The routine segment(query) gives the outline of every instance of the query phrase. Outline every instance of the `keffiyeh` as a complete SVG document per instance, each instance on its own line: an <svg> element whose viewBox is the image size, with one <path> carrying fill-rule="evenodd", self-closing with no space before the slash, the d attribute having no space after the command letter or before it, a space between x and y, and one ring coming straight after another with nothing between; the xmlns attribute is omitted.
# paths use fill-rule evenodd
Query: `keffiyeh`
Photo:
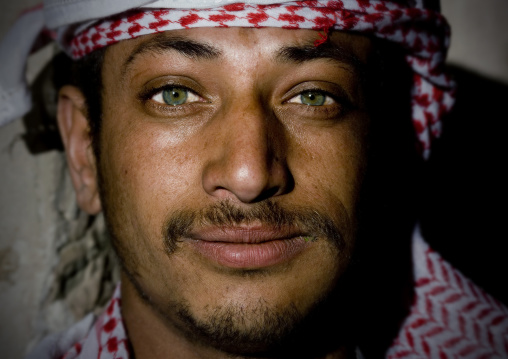
<svg viewBox="0 0 508 359"><path fill-rule="evenodd" d="M407 51L406 61L413 71L412 106L412 118L422 155L428 158L432 140L441 134L441 119L453 106L454 83L446 74L444 62L449 42L449 26L441 15L423 4L423 0L406 1L364 0L339 0L279 1L257 0L240 3L228 0L203 0L188 2L175 0L143 1L112 1L98 5L86 0L71 2L53 0L45 2L45 8L37 10L45 15L46 25L55 31L54 38L69 55L77 59L97 49L126 39L169 30L199 27L277 27L291 29L313 29L326 33L330 30L342 30L371 35L400 44ZM5 76L12 78L13 74L4 74L0 71L0 97L10 104L18 102L7 101L13 87L17 88L20 105L27 108L27 97L17 80L3 81ZM0 108L0 124L12 119L13 114L20 115L23 111L6 111ZM8 89L4 88L4 83L12 85ZM9 56L0 52L2 58ZM321 33L322 41L327 37ZM26 46L22 54L27 52ZM18 86L12 86L17 81Z"/></svg>
<svg viewBox="0 0 508 359"><path fill-rule="evenodd" d="M441 358L500 359L508 357L508 309L478 287L447 262L424 242L417 227L412 240L413 278L415 297L411 309L392 344L386 354L386 359L430 359ZM41 343L27 359L87 359L91 358L104 359L130 359L129 345L121 313L121 298L120 287L118 287L102 315L92 324L88 316L69 330ZM357 358L362 358L361 350L357 350Z"/></svg>

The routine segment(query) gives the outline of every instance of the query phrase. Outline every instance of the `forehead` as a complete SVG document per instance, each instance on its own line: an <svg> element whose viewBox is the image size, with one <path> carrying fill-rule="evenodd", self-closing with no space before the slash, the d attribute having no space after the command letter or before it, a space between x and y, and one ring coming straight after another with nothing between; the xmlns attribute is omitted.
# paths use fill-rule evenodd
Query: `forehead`
<svg viewBox="0 0 508 359"><path fill-rule="evenodd" d="M224 59L238 63L251 63L254 59L268 61L275 63L292 62L299 63L310 60L319 59L325 59L339 61L352 68L366 63L372 48L371 40L366 36L342 32L333 32L325 43L317 46L314 43L324 35L318 31L302 29L260 28L240 28L196 28L184 30L173 30L162 33L142 36L135 39L122 41L108 48L105 58L105 65L126 75L131 67L139 61L147 60L167 53L176 52L192 60L200 61L205 60L218 60L219 64Z"/></svg>

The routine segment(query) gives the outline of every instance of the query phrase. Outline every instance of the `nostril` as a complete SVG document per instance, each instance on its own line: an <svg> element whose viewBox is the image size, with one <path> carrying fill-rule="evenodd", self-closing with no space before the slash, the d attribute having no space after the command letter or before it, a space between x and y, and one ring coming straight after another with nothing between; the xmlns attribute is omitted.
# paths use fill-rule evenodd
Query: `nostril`
<svg viewBox="0 0 508 359"><path fill-rule="evenodd" d="M256 116L242 114L238 116L232 116L235 120L226 131L227 136L218 139L212 153L204 166L202 175L203 187L209 195L223 198L228 197L246 203L258 202L282 194L294 185L293 180L285 159L285 155L287 151L284 140L284 136L278 136L277 121L268 121L264 115ZM244 121L238 121L239 116Z"/></svg>
<svg viewBox="0 0 508 359"><path fill-rule="evenodd" d="M268 199L277 195L279 191L279 189L278 187L274 187L262 192L261 193L258 197L257 197L250 201L251 203L260 202L264 200Z"/></svg>
<svg viewBox="0 0 508 359"><path fill-rule="evenodd" d="M264 173L255 173L247 171L247 176L241 176L232 174L228 169L220 166L213 168L208 167L207 173L203 177L203 187L208 194L215 197L234 199L244 203L253 203L262 201L288 192L292 190L294 186L294 181L293 177L289 171L282 168L273 169Z"/></svg>

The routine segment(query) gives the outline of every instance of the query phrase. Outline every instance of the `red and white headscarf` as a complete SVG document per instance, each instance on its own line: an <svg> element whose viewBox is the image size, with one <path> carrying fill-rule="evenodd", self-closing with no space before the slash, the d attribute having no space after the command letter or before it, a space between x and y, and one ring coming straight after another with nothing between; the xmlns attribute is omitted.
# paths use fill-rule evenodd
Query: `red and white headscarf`
<svg viewBox="0 0 508 359"><path fill-rule="evenodd" d="M232 0L195 0L191 1L171 0L146 1L138 0L111 1L98 3L88 0L72 2L60 0L46 0L44 8L40 10L47 26L54 29L54 36L66 52L76 60L95 50L122 40L163 31L199 27L275 27L291 29L312 29L321 31L322 42L329 30L342 30L371 35L397 43L407 50L406 61L413 70L412 107L412 119L423 157L428 157L432 140L441 134L441 119L451 108L454 102L454 83L446 74L444 62L449 42L449 26L440 13L426 6L422 0L338 0L280 1L256 0L239 3ZM2 73L0 73L0 98L13 89L3 89ZM0 124L6 121L4 112L0 107Z"/></svg>
<svg viewBox="0 0 508 359"><path fill-rule="evenodd" d="M23 37L35 39L44 26L54 31L53 35L68 54L77 59L97 49L126 39L169 30L199 27L275 27L293 29L315 29L326 33L330 30L342 30L371 35L397 43L407 50L406 60L414 73L414 84L412 92L412 119L424 156L428 156L432 139L441 133L440 119L452 108L454 85L444 70L444 61L449 42L449 28L445 20L439 13L425 5L422 0L347 0L323 1L256 0L237 3L233 0L110 0L106 1L78 0L46 0L44 7L23 16L0 46L0 56L4 63L0 70L0 125L23 114L18 104L29 105L21 76L24 60L33 45L23 41ZM387 358L502 358L508 356L508 309L475 286L429 248L417 231L413 240L413 250L415 301L396 339L387 353ZM118 290L108 309L90 329L91 320L82 323L70 338L53 339L48 345L55 354L54 343L65 343L57 353L66 358L127 358L127 337L122 324Z"/></svg>
<svg viewBox="0 0 508 359"><path fill-rule="evenodd" d="M422 238L418 227L412 238L413 276L415 297L408 314L385 355L385 359L446 359L450 358L477 359L502 359L508 357L508 309L502 304L479 288L428 246ZM89 315L66 331L52 335L39 344L26 359L130 359L129 341L124 325L121 309L121 294L118 287L105 311L95 321ZM357 350L357 358L363 358L362 354ZM372 305L377 306L374 299Z"/></svg>

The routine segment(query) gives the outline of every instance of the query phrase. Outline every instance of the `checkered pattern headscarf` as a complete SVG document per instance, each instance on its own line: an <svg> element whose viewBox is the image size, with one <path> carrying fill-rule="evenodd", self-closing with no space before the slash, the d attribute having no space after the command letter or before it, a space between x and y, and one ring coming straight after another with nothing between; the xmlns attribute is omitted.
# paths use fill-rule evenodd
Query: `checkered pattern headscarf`
<svg viewBox="0 0 508 359"><path fill-rule="evenodd" d="M302 1L274 0L255 0L236 3L231 0L161 0L148 2L140 0L111 1L99 6L88 0L72 2L61 0L46 0L45 11L47 23L57 31L54 36L66 52L76 60L93 51L119 41L157 32L198 27L276 27L292 29L309 29L320 30L321 41L325 40L328 30L342 30L371 35L400 44L406 51L406 60L413 71L412 104L412 119L422 154L425 159L429 156L432 139L441 134L441 119L453 106L454 83L447 75L444 68L444 62L449 42L449 26L440 13L426 5L423 0L337 0L333 1L317 0ZM106 12L94 17L98 9L106 8ZM64 14L61 10L69 7L73 10Z"/></svg>
<svg viewBox="0 0 508 359"><path fill-rule="evenodd" d="M409 6L398 1L362 0L316 1L293 1L276 4L235 3L213 8L197 9L173 9L145 8L122 13L96 22L90 22L81 26L70 42L62 43L67 52L74 58L79 58L94 50L119 41L161 31L199 27L279 27L291 29L311 29L327 31L333 29L357 32L367 34L398 43L407 50L406 60L414 72L412 94L412 118L422 154L427 159L432 139L439 136L441 131L441 117L450 110L453 104L453 83L444 70L444 62L449 40L449 28L445 19L437 12L426 8L422 3Z"/></svg>
<svg viewBox="0 0 508 359"><path fill-rule="evenodd" d="M425 243L417 227L412 238L413 277L415 296L409 312L385 355L386 359L446 359L450 358L477 359L508 358L508 308L486 293L448 263ZM130 359L129 339L125 330L121 307L121 294L119 286L102 315L91 325L91 318L87 317L66 331L48 338L41 342L26 359L54 358L59 359ZM364 357L357 351L357 359ZM373 306L378 306L373 299Z"/></svg>

